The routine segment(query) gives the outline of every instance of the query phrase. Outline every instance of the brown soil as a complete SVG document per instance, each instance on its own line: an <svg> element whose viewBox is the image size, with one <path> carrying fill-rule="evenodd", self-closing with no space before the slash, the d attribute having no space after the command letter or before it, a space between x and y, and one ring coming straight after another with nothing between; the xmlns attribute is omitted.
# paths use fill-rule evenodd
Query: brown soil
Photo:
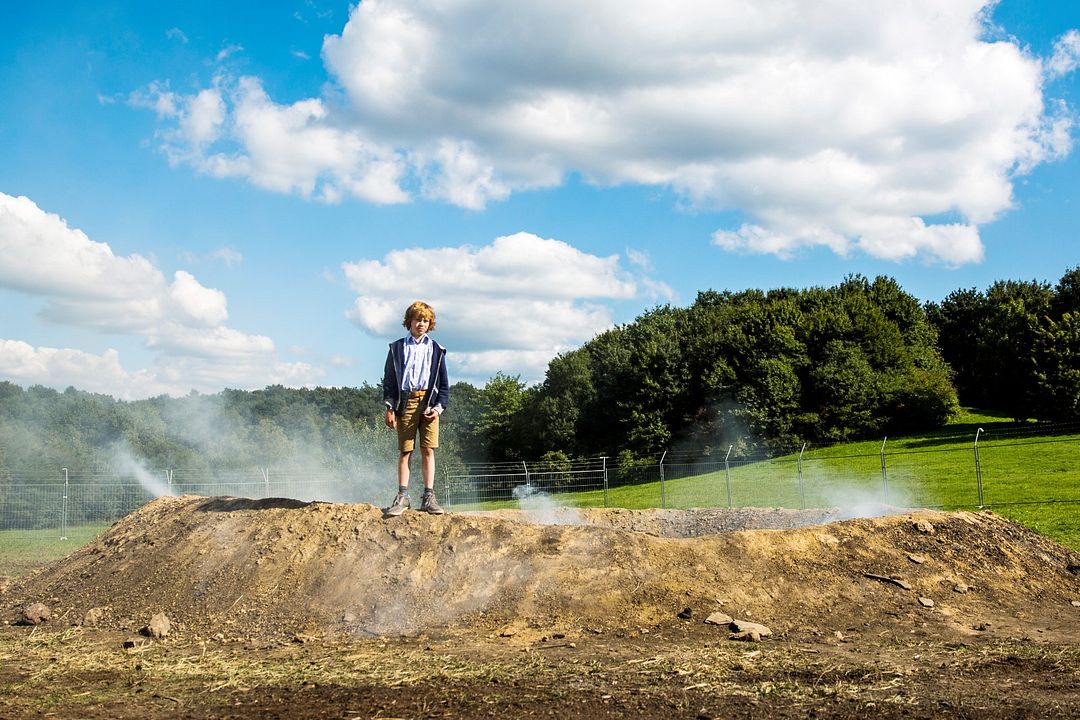
<svg viewBox="0 0 1080 720"><path fill-rule="evenodd" d="M559 525L535 525L536 516L517 511L429 516L414 511L390 520L368 505L166 497L139 510L71 556L14 581L0 596L0 616L10 625L0 633L0 717L46 716L202 718L579 716L584 717L862 717L870 706L882 717L1077 717L1080 698L1080 558L1058 544L990 513L919 513L832 522L833 512L766 510L565 510L543 516ZM761 642L735 642L728 626L703 623L715 611L770 628ZM35 628L14 625L33 601L48 604L53 619ZM136 635L157 612L172 620L171 634L157 641ZM83 621L93 607L100 617L91 628Z"/></svg>

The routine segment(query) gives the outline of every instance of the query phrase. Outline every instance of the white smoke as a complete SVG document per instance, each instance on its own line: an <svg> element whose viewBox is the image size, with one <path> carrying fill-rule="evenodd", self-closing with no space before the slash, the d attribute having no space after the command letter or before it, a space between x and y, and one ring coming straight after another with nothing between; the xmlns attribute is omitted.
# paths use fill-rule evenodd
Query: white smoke
<svg viewBox="0 0 1080 720"><path fill-rule="evenodd" d="M135 478L143 489L156 499L165 496L175 495L167 482L156 476L139 460L134 457L126 446L121 445L115 449L113 463L116 470L123 475L129 475Z"/></svg>
<svg viewBox="0 0 1080 720"><path fill-rule="evenodd" d="M856 518L873 518L899 514L910 511L902 499L890 496L889 501L885 501L880 492L875 492L865 488L852 486L831 488L825 495L828 504L837 508L839 512L834 519L841 520Z"/></svg>
<svg viewBox="0 0 1080 720"><path fill-rule="evenodd" d="M916 507L925 506L928 498L916 498L911 494L912 480L908 472L890 471L887 483L875 474L866 476L860 479L849 472L833 468L815 468L812 481L813 492L818 504L837 508L838 513L834 519L839 520L855 518L873 518L905 513Z"/></svg>
<svg viewBox="0 0 1080 720"><path fill-rule="evenodd" d="M546 525L580 525L584 522L578 512L573 508L559 504L552 495L527 483L513 488L512 493L520 508L531 523Z"/></svg>
<svg viewBox="0 0 1080 720"><path fill-rule="evenodd" d="M186 493L218 495L225 494L257 498L269 496L307 501L387 504L396 489L396 436L384 427L359 427L352 433L342 431L336 436L349 438L349 442L320 444L318 434L309 426L265 425L267 432L282 432L277 442L264 453L250 449L258 442L252 435L261 427L231 415L225 410L223 397L195 396L175 400L164 406L163 415L172 434L208 460L206 467L194 470L194 474L177 475L176 482ZM235 448L249 452L251 462L235 466L231 465L228 438L235 438ZM313 422L332 424L336 420L317 418Z"/></svg>

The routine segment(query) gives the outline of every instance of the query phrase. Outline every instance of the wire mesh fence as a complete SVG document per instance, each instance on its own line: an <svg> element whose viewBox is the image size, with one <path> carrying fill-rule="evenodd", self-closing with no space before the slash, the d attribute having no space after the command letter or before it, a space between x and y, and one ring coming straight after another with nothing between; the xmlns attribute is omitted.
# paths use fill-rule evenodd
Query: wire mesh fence
<svg viewBox="0 0 1080 720"><path fill-rule="evenodd" d="M594 492L603 496L609 486L607 457L555 464L548 462L531 463L523 462L468 465L446 470L443 476L442 491L447 506L460 510L485 508L512 507L529 498L560 496L581 498L588 504L596 504L589 496Z"/></svg>
<svg viewBox="0 0 1080 720"><path fill-rule="evenodd" d="M376 502L386 493L385 472L362 472L345 475L321 469L260 467L248 469L229 469L212 472L153 471L101 470L75 473L62 469L55 473L10 471L10 481L0 484L0 531L57 528L59 523L112 522L157 497L190 495L256 498L284 497L307 501L316 500L335 502Z"/></svg>
<svg viewBox="0 0 1080 720"><path fill-rule="evenodd" d="M724 456L667 452L657 460L615 463L604 457L580 460L444 466L436 482L442 502L450 510L494 509L508 507L534 508L550 503L576 507L678 508L717 507L843 508L854 514L879 514L881 508L1010 508L1010 513L1056 533L1080 538L1080 435L1027 438L1015 434L1002 433L934 442L897 443L888 449L883 441L879 453L831 454L828 449L776 457L734 457L730 447ZM159 495L228 496L254 498L284 497L307 501L386 503L394 489L385 469L344 475L323 470L266 468L195 473L161 470L30 473L8 472L10 478L0 486L0 554L31 555L44 544L83 542ZM1023 506L1059 505L1065 508L1047 520L1047 512L1024 511Z"/></svg>

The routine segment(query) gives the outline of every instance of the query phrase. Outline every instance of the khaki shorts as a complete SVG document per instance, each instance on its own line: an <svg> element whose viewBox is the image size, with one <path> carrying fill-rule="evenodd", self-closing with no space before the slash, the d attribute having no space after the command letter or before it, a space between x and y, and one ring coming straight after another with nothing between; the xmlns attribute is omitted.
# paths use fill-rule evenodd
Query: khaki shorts
<svg viewBox="0 0 1080 720"><path fill-rule="evenodd" d="M423 415L422 407L426 392L419 391L411 394L406 404L405 410L397 419L396 426L400 452L405 453L413 451L417 434L420 436L420 448L437 448L439 443L439 416L427 420Z"/></svg>

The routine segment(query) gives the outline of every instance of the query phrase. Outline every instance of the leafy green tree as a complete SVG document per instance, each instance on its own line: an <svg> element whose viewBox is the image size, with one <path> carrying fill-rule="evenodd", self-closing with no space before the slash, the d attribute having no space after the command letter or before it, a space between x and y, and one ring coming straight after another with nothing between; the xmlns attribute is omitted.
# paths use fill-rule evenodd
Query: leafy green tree
<svg viewBox="0 0 1080 720"><path fill-rule="evenodd" d="M1007 280L994 282L984 294L971 290L952 293L941 305L929 308L928 313L937 327L942 356L953 369L960 400L965 404L1006 412L1019 420L1040 416L1039 399L1040 393L1033 351L1037 338L1051 312L1055 297L1048 284L1034 281L1027 282Z"/></svg>
<svg viewBox="0 0 1080 720"><path fill-rule="evenodd" d="M488 461L497 462L521 459L519 447L514 431L517 417L525 396L525 384L520 380L520 376L510 376L500 372L487 382L481 392L481 411L476 427L483 455Z"/></svg>
<svg viewBox="0 0 1080 720"><path fill-rule="evenodd" d="M1033 349L1034 380L1036 385L1037 405L1042 418L1057 420L1080 420L1080 320L1080 267L1068 270L1055 286L1050 304L1050 310L1038 330Z"/></svg>
<svg viewBox="0 0 1080 720"><path fill-rule="evenodd" d="M447 461L447 449L467 462L481 462L485 460L485 449L477 429L483 413L483 394L481 390L466 382L459 381L451 386L450 392L451 402L447 410L440 418L440 442L448 446L440 455L443 462Z"/></svg>
<svg viewBox="0 0 1080 720"><path fill-rule="evenodd" d="M1052 303L1052 317L1059 319L1066 313L1080 313L1080 266L1067 270L1055 287Z"/></svg>
<svg viewBox="0 0 1080 720"><path fill-rule="evenodd" d="M936 329L941 355L953 371L953 379L961 402L967 405L989 409L997 406L992 387L988 386L983 374L985 367L982 361L988 351L988 344L985 337L989 320L989 305L985 295L973 288L954 291L939 304L929 303L926 307L927 316Z"/></svg>
<svg viewBox="0 0 1080 720"><path fill-rule="evenodd" d="M644 456L660 452L671 443L673 429L682 425L687 413L690 370L683 344L686 337L686 311L665 306L647 313L626 329L626 341L629 345L630 355L621 383L621 392L611 397L611 403L621 416L611 420L624 426L628 443Z"/></svg>
<svg viewBox="0 0 1080 720"><path fill-rule="evenodd" d="M809 372L810 392L815 401L815 409L820 420L820 427L817 439L832 442L842 441L857 437L865 437L879 432L881 419L877 412L880 407L880 391L873 367L863 348L851 341L833 340L827 346L818 364Z"/></svg>
<svg viewBox="0 0 1080 720"><path fill-rule="evenodd" d="M947 367L942 364L929 369L914 367L903 373L898 373L884 379L881 408L884 417L881 429L889 433L912 433L944 425L959 412L960 406L957 393L950 380Z"/></svg>
<svg viewBox="0 0 1080 720"><path fill-rule="evenodd" d="M628 325L603 333L579 349L554 359L544 383L537 388L534 414L542 419L542 450L553 448L581 455L627 451L642 458L672 447L707 447L741 443L743 449L768 450L793 446L801 440L829 441L873 435L887 428L944 422L957 407L948 369L936 348L936 331L919 302L888 278L867 279L853 275L834 288L749 290L737 293L704 291L690 308L657 307Z"/></svg>
<svg viewBox="0 0 1080 720"><path fill-rule="evenodd" d="M990 308L986 353L982 359L987 369L986 376L988 385L993 388L1000 398L998 407L1020 420L1038 416L1037 399L1038 395L1032 351L1039 333L1039 329L1050 310L1052 294L1047 283L1031 282L1000 281L993 284L987 292L987 298Z"/></svg>
<svg viewBox="0 0 1080 720"><path fill-rule="evenodd" d="M625 403L620 402L622 393L626 391L625 379L632 361L632 350L625 327L616 327L600 334L587 343L583 349L588 358L592 391L583 394L581 410L577 424L577 445L581 454L594 455L625 444L628 433Z"/></svg>
<svg viewBox="0 0 1080 720"><path fill-rule="evenodd" d="M794 444L798 437L793 428L794 418L800 407L804 382L800 378L792 365L780 358L760 357L748 367L742 377L736 396L737 404L733 409L738 412L732 417L739 419L732 427L747 430L750 435L748 448L758 449L774 445L782 447ZM738 438L730 438L733 442Z"/></svg>
<svg viewBox="0 0 1080 720"><path fill-rule="evenodd" d="M535 397L532 407L532 415L535 419L535 445L542 454L552 448L558 448L557 452L567 451L576 454L587 454L589 450L578 441L578 433L581 428L583 413L594 404L596 395L590 364L590 356L587 350L575 350L557 356L550 361L545 378Z"/></svg>
<svg viewBox="0 0 1080 720"><path fill-rule="evenodd" d="M542 455L540 459L534 466L534 472L531 479L532 484L542 489L549 490L566 489L575 483L575 476L571 474L572 464L571 459L563 451L548 451Z"/></svg>
<svg viewBox="0 0 1080 720"><path fill-rule="evenodd" d="M1037 335L1034 349L1036 369L1035 376L1039 389L1041 415L1047 419L1066 421L1080 419L1080 312L1065 312L1059 320L1048 319Z"/></svg>

